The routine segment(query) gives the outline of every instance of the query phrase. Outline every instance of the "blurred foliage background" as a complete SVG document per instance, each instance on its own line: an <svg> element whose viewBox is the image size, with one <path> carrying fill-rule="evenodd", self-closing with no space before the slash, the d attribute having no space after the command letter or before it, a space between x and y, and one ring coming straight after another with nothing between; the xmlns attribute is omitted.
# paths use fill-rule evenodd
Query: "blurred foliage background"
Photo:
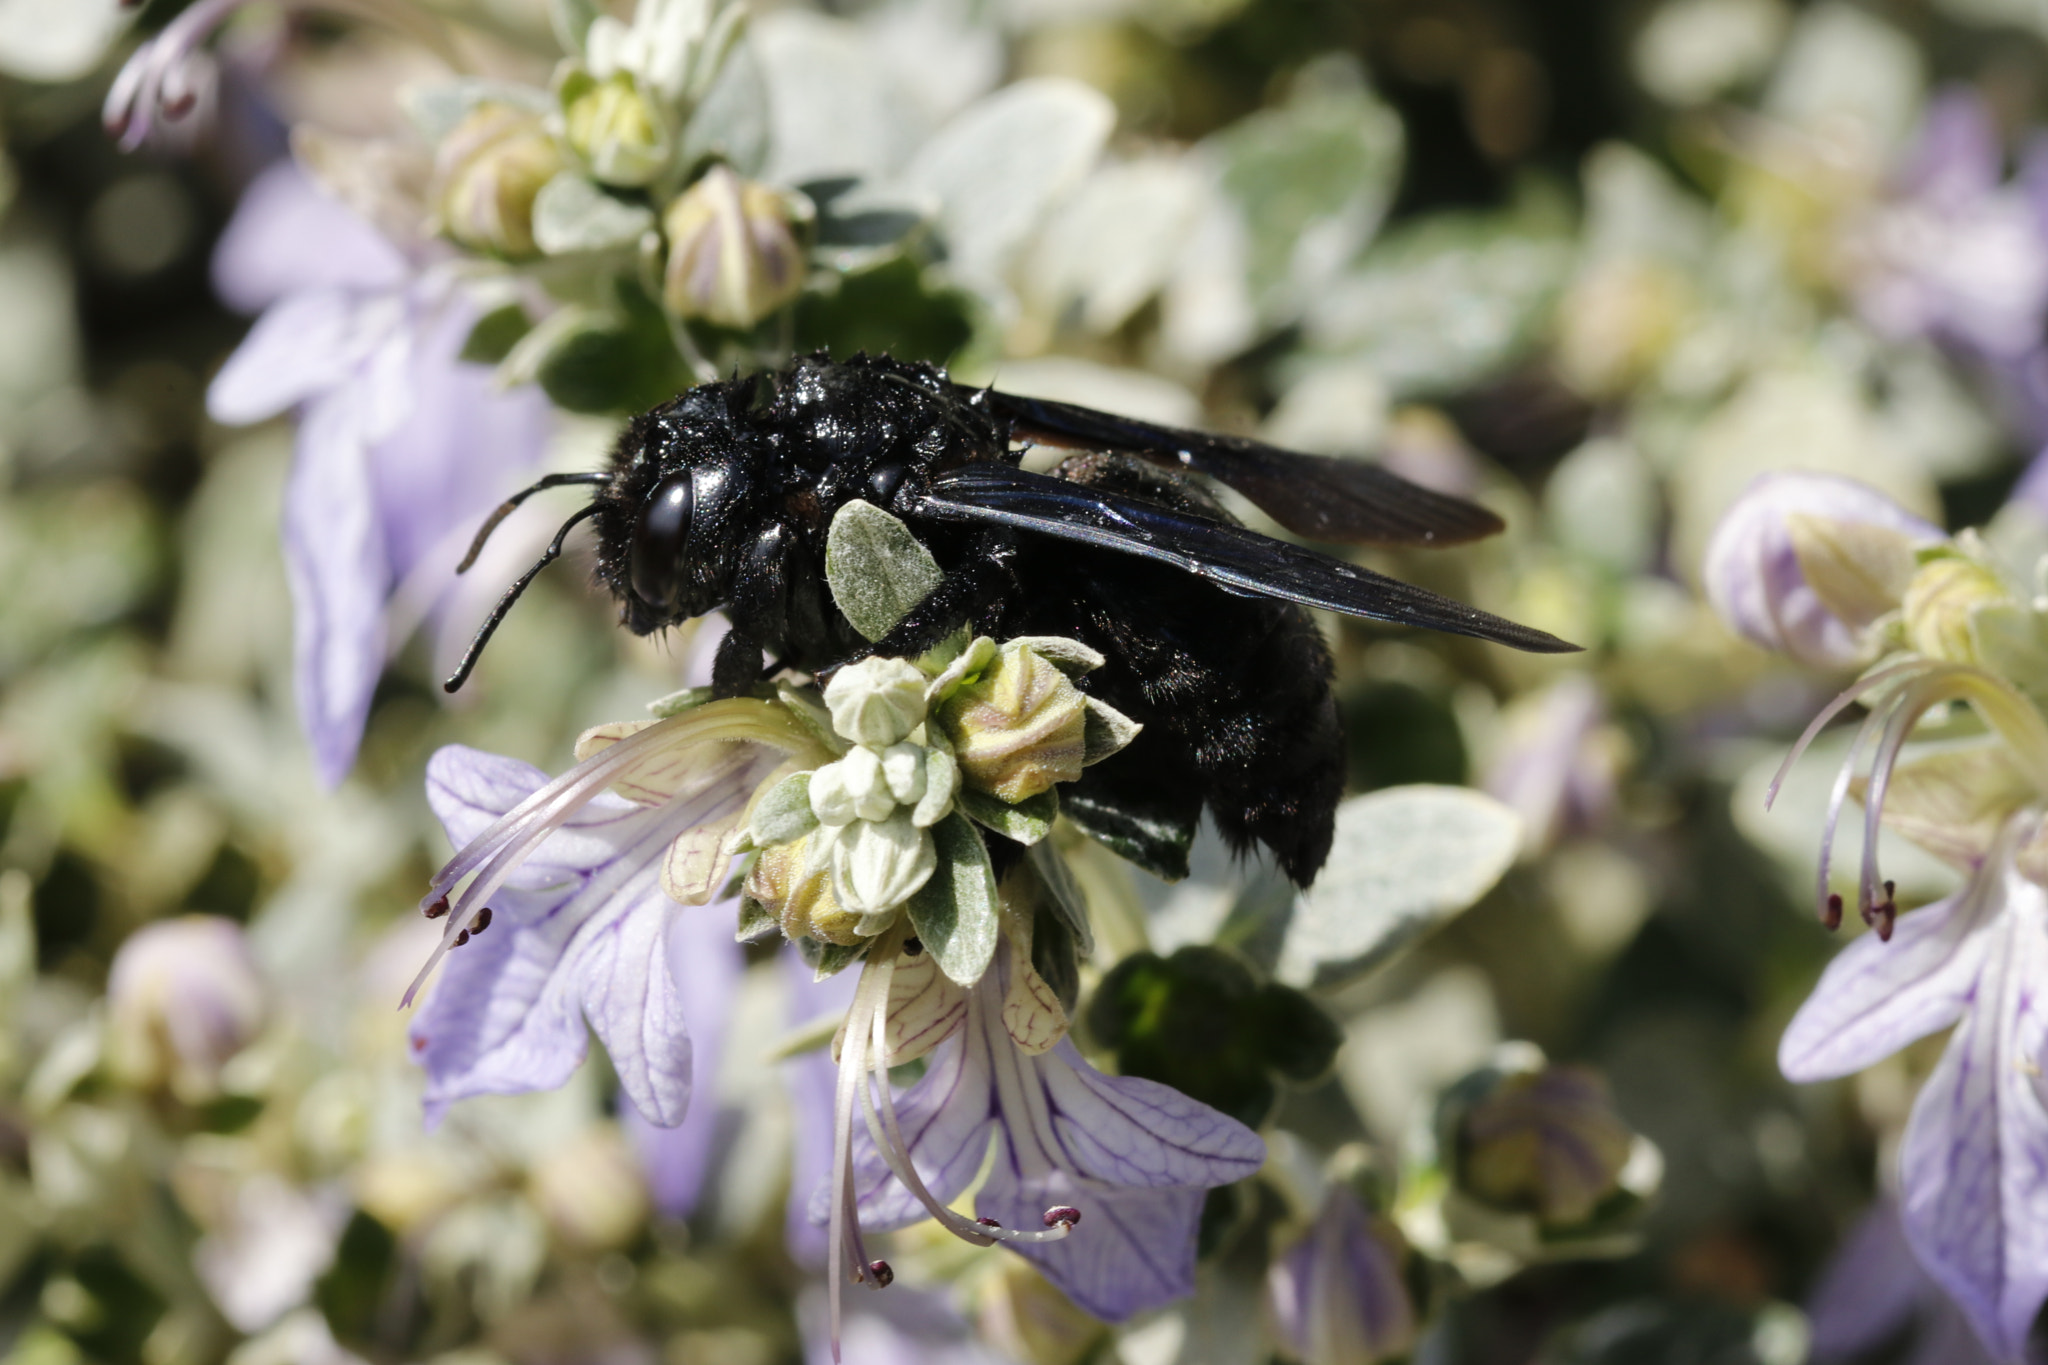
<svg viewBox="0 0 2048 1365"><path fill-rule="evenodd" d="M2034 383L2048 289L2048 221L1983 238L1972 213L2011 196L2048 102L2048 17L2026 0L919 0L755 6L769 92L812 83L829 124L841 69L879 70L947 115L984 91L1030 76L1078 79L1114 104L1114 132L981 279L943 234L843 259L789 313L790 343L950 361L961 378L1382 461L1500 510L1509 532L1460 551L1373 553L1368 562L1588 645L1565 660L1333 623L1354 791L1436 782L1487 789L1522 817L1515 864L1479 900L1398 958L1315 993L1345 1039L1331 1067L1279 1081L1273 1176L1214 1203L1202 1299L1118 1332L1081 1319L1025 1268L898 1251L899 1278L946 1285L960 1326L871 1358L1261 1362L1283 1352L1248 1293L1298 1213L1284 1173L1347 1151L1429 1263L1411 1278L1428 1330L1348 1358L1468 1362L1791 1362L1806 1358L1823 1269L1869 1207L1930 1052L1915 1048L1847 1083L1796 1089L1777 1075L1775 1040L1833 948L1807 907L1820 791L1765 819L1759 784L1833 686L1737 640L1697 597L1699 555L1715 518L1755 473L1795 467L1855 475L1922 513L2024 551L2043 522L2014 491L2047 432ZM627 638L577 552L513 613L472 693L443 700L435 629L394 649L352 774L331 790L318 779L292 703L292 608L277 534L292 428L211 420L205 391L249 324L214 292L214 250L241 196L303 122L349 137L389 136L419 54L343 16L253 8L222 40L217 104L206 134L125 154L100 126L100 103L125 54L182 8L162 0L69 37L71 0L3 0L0 287L0 1358L16 1363L384 1360L766 1362L818 1357L813 1280L781 1235L795 1118L767 1057L786 1032L781 969L757 960L737 1003L717 1105L731 1126L711 1188L685 1218L663 1212L598 1061L555 1095L473 1102L426 1135L394 1001L428 942L410 909L446 847L419 791L425 756L456 740L559 769L575 734L677 686L691 649ZM1467 1178L1430 1132L1511 1039L1604 1076L1614 1113L1661 1156L1656 1200L1596 1255L1527 1227L1446 1223L1443 1187ZM1180 887L1145 886L1141 949L1253 945L1272 882L1215 855ZM1966 102L1995 135L1990 180L1942 201L1916 177L1942 100ZM501 71L544 83L547 13L524 0L443 2L497 44ZM143 927L197 914L239 929L110 994L109 965ZM609 440L619 393L576 396L555 372L557 406L546 462L587 468ZM1930 1287L1871 1354L1905 1360L1942 1310ZM1889 862L1911 902L1946 892L1950 874L1902 849ZM777 144L782 184L829 167ZM211 1043L175 1036L199 1015L232 1021ZM1095 1038L1131 1068L1144 1040ZM1003 164L962 192L1000 199ZM1228 1009L1190 985L1196 1018Z"/></svg>

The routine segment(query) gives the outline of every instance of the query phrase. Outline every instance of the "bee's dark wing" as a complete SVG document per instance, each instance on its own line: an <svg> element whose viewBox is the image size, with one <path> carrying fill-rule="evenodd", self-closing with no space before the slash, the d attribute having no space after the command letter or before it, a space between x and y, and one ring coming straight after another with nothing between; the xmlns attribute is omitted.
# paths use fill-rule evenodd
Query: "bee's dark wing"
<svg viewBox="0 0 2048 1365"><path fill-rule="evenodd" d="M1212 477L1239 491L1290 531L1307 539L1346 543L1439 546L1463 543L1500 532L1504 524L1495 514L1474 503L1426 489L1368 462L1292 452L1244 438L1178 429L1067 404L989 391L983 400L992 412L1009 420L1016 435L1055 444L1124 451Z"/></svg>
<svg viewBox="0 0 2048 1365"><path fill-rule="evenodd" d="M936 476L912 512L941 520L1001 525L1167 563L1238 594L1276 598L1356 616L1468 636L1541 653L1571 652L1579 648L1555 637L1303 547L1138 499L993 463L974 463Z"/></svg>

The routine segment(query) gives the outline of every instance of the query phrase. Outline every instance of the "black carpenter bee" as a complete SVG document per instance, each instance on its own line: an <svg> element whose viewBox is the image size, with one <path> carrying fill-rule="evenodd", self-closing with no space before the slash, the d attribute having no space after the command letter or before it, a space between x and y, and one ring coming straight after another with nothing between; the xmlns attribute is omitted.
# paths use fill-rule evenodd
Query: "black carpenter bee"
<svg viewBox="0 0 2048 1365"><path fill-rule="evenodd" d="M598 490L501 601L446 687L458 689L505 611L581 520L597 519L599 581L621 602L623 624L643 636L721 607L733 623L714 660L714 689L736 696L782 666L817 674L870 652L915 656L964 624L999 639L1028 633L1077 637L1108 657L1081 685L1145 725L1135 745L1062 789L1062 811L1115 849L1167 875L1185 872L1185 850L1204 805L1237 850L1262 842L1296 884L1308 885L1327 857L1343 783L1343 749L1327 649L1305 606L1555 653L1576 648L1555 637L1237 524L1195 476L1228 483L1296 535L1331 542L1446 546L1498 532L1501 521L1480 506L1419 487L1370 464L1289 452L1248 440L1175 429L1064 404L957 386L937 367L863 356L839 363L817 354L772 373L699 386L629 422L605 471L549 476L517 495L487 521L477 543L522 499L547 487L588 483ZM944 570L944 581L884 639L869 645L835 607L823 575L827 530L837 509L857 497L890 511L910 525ZM1018 467L1030 443L1076 450L1049 474Z"/></svg>

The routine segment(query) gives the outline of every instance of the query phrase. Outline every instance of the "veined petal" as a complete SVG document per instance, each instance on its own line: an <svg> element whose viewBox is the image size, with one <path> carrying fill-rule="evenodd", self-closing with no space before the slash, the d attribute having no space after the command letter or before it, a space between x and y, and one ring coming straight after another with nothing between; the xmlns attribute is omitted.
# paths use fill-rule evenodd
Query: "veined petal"
<svg viewBox="0 0 2048 1365"><path fill-rule="evenodd" d="M1071 1236L1056 1242L1016 1244L1012 1247L1083 1310L1112 1323L1189 1296L1194 1290L1197 1233L1207 1189L1201 1187L1139 1188L1104 1187L1074 1179L1068 1172L1051 1171L1026 1179L999 1149L996 1166L976 1197L976 1212L1010 1226L1036 1226L1048 1206L1069 1205L1083 1209L1083 1220Z"/></svg>
<svg viewBox="0 0 2048 1365"><path fill-rule="evenodd" d="M1961 893L1901 917L1889 943L1869 932L1847 946L1832 961L1780 1040L1780 1070L1795 1083L1833 1078L1859 1071L1918 1039L1953 1024L1970 1004L1986 947L1979 930L1996 919L2016 877L1995 858L1984 863Z"/></svg>
<svg viewBox="0 0 2048 1365"><path fill-rule="evenodd" d="M290 295L265 312L215 378L208 392L208 413L218 421L235 426L264 420L310 399L351 384L367 359L406 324L408 308L397 293L360 294L334 290L315 290Z"/></svg>
<svg viewBox="0 0 2048 1365"><path fill-rule="evenodd" d="M1065 1164L1085 1176L1121 1185L1157 1187L1188 1185L1207 1187L1230 1183L1255 1173L1264 1162L1265 1145L1253 1130L1168 1086L1145 1078L1105 1075L1086 1063L1070 1041L1064 1040L1032 1067L1046 1100L1045 1113Z"/></svg>
<svg viewBox="0 0 2048 1365"><path fill-rule="evenodd" d="M2010 873L2011 897L1981 957L1971 1005L1915 1104L1901 1147L1902 1215L1909 1241L1928 1270L1956 1301L1994 1354L2018 1360L2048 1291L2048 1113L2038 1064L2048 1027L2039 990L2048 973L2048 892Z"/></svg>
<svg viewBox="0 0 2048 1365"><path fill-rule="evenodd" d="M211 270L216 291L230 307L253 314L285 296L313 289L388 289L401 285L409 268L404 256L366 221L319 188L294 161L285 158L260 175L245 189L215 250Z"/></svg>
<svg viewBox="0 0 2048 1365"><path fill-rule="evenodd" d="M294 607L295 692L301 721L311 743L318 775L330 786L338 783L352 765L386 653L384 601L390 585L385 547L377 520L359 430L345 392L336 392L308 405L299 424L295 460L286 490L283 523L284 549Z"/></svg>
<svg viewBox="0 0 2048 1365"><path fill-rule="evenodd" d="M980 1170L987 1152L989 1129L996 1119L986 1051L955 1038L933 1053L927 1073L896 1102L899 1124L915 1170L935 1197L947 1203L957 1197ZM883 1232L927 1218L927 1209L893 1176L863 1124L854 1126L853 1179L863 1229ZM823 1224L830 1214L830 1185L821 1183L810 1201L811 1221Z"/></svg>

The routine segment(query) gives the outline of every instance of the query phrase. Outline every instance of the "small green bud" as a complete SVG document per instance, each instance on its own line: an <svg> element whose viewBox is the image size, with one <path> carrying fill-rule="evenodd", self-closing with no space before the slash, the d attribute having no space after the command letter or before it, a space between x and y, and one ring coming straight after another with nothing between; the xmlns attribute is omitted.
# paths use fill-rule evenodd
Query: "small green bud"
<svg viewBox="0 0 2048 1365"><path fill-rule="evenodd" d="M534 201L542 187L567 165L564 157L536 114L506 105L480 102L448 135L437 151L433 200L439 230L466 248L509 258L522 258L537 254L531 219Z"/></svg>
<svg viewBox="0 0 2048 1365"><path fill-rule="evenodd" d="M1971 664L1979 662L1973 623L1978 608L2011 599L2007 587L1992 570L1969 558L1945 555L1922 565L1906 588L1902 607L1908 638L1914 649L1926 657L1945 662Z"/></svg>
<svg viewBox="0 0 2048 1365"><path fill-rule="evenodd" d="M980 676L958 687L939 704L934 718L952 742L964 779L1012 804L1079 777L1086 757L1086 699L1062 670L1015 640L1003 646L994 662Z"/></svg>
<svg viewBox="0 0 2048 1365"><path fill-rule="evenodd" d="M605 184L627 187L645 186L657 177L671 159L674 146L655 105L642 94L632 75L621 71L603 79L573 78L562 86L562 126L566 142L588 165L592 176Z"/></svg>
<svg viewBox="0 0 2048 1365"><path fill-rule="evenodd" d="M766 186L742 180L723 165L715 167L668 206L662 220L669 250L662 300L673 315L737 329L748 328L795 299L804 285L803 253L795 234L798 217L789 199Z"/></svg>

